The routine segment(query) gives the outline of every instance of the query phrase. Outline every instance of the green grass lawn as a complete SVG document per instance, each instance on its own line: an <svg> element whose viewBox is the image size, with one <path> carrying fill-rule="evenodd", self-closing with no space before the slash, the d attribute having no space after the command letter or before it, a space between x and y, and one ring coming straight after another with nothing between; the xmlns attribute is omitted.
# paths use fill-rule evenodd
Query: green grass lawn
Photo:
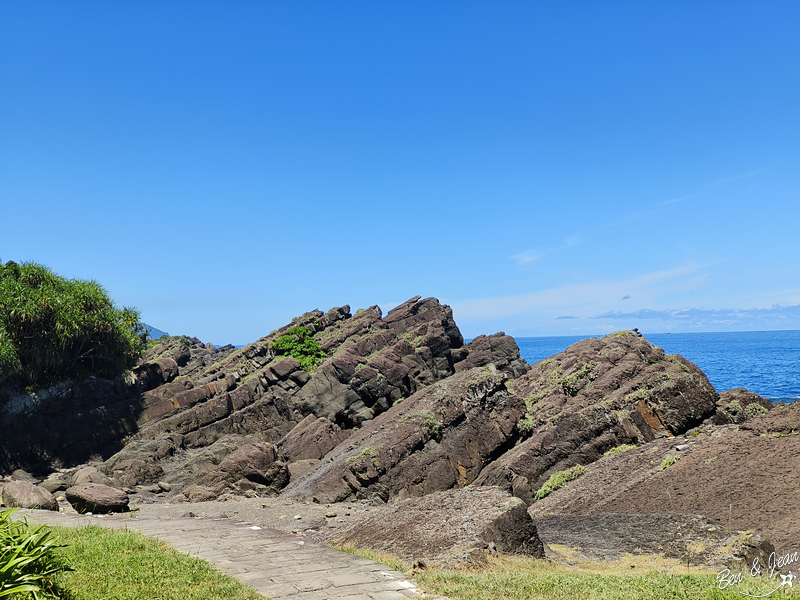
<svg viewBox="0 0 800 600"><path fill-rule="evenodd" d="M64 600L261 600L263 596L232 578L221 573L206 561L179 553L163 542L132 532L122 532L92 526L76 529L52 527L56 539L67 546L58 550L60 555L75 571L58 574L55 581L60 597Z"/></svg>

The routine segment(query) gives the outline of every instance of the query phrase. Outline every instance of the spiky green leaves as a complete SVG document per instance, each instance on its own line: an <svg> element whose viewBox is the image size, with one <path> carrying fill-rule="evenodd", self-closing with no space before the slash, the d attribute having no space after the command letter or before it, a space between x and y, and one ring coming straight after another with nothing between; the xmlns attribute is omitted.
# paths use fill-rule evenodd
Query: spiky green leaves
<svg viewBox="0 0 800 600"><path fill-rule="evenodd" d="M15 379L27 385L45 383L67 377L79 377L91 374L110 378L133 366L140 353L138 314L133 308L117 309L100 285L95 281L67 280L56 275L45 267L34 263L10 263L0 264L0 383Z"/></svg>

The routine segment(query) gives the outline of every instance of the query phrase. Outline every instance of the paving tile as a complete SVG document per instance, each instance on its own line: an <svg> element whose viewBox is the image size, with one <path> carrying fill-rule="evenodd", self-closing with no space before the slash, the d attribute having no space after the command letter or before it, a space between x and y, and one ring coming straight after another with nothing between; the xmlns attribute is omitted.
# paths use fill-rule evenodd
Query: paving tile
<svg viewBox="0 0 800 600"><path fill-rule="evenodd" d="M76 527L91 524L115 529L136 531L162 540L179 550L208 561L263 594L276 600L401 600L418 594L414 583L403 574L370 560L344 553L286 532L270 529L251 530L248 523L225 519L183 518L170 519L148 518L136 519L111 515L103 517L54 513L43 511L29 511L16 517L28 516L29 521L69 527Z"/></svg>

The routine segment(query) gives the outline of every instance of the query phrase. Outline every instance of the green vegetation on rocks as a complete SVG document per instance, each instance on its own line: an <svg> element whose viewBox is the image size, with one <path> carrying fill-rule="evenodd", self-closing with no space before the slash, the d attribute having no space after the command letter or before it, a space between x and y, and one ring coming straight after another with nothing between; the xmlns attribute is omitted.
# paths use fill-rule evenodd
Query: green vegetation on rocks
<svg viewBox="0 0 800 600"><path fill-rule="evenodd" d="M637 447L634 445L626 444L622 444L611 449L605 452L603 456L608 456L617 454L631 449L635 449Z"/></svg>
<svg viewBox="0 0 800 600"><path fill-rule="evenodd" d="M534 497L536 501L540 500L562 487L567 483L575 479L587 471L586 467L582 465L575 465L574 467L561 471L550 476L543 486L537 491Z"/></svg>
<svg viewBox="0 0 800 600"><path fill-rule="evenodd" d="M300 361L302 368L307 371L311 370L324 358L324 353L321 349L318 343L312 336L311 332L305 327L300 326L292 328L288 332L277 339L271 346L276 355L288 355Z"/></svg>
<svg viewBox="0 0 800 600"><path fill-rule="evenodd" d="M129 308L117 309L102 287L95 281L68 280L35 263L18 264L10 261L5 264L0 263L0 384L14 380L27 385L42 385L66 378L79 378L92 374L112 379L134 365L141 352L140 329L137 310Z"/></svg>

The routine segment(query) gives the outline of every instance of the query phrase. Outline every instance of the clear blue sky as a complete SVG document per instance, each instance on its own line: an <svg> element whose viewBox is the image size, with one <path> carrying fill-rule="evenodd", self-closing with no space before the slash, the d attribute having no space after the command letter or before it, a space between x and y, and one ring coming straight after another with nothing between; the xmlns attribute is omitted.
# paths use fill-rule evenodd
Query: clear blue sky
<svg viewBox="0 0 800 600"><path fill-rule="evenodd" d="M119 305L136 306L146 322L160 329L218 343L246 344L312 308L381 306L385 310L415 295L434 296L451 305L465 337L502 330L515 336L594 334L631 326L646 332L800 328L800 2L762 2L64 2L6 1L0 8L0 261L37 261L70 278L96 279Z"/></svg>

